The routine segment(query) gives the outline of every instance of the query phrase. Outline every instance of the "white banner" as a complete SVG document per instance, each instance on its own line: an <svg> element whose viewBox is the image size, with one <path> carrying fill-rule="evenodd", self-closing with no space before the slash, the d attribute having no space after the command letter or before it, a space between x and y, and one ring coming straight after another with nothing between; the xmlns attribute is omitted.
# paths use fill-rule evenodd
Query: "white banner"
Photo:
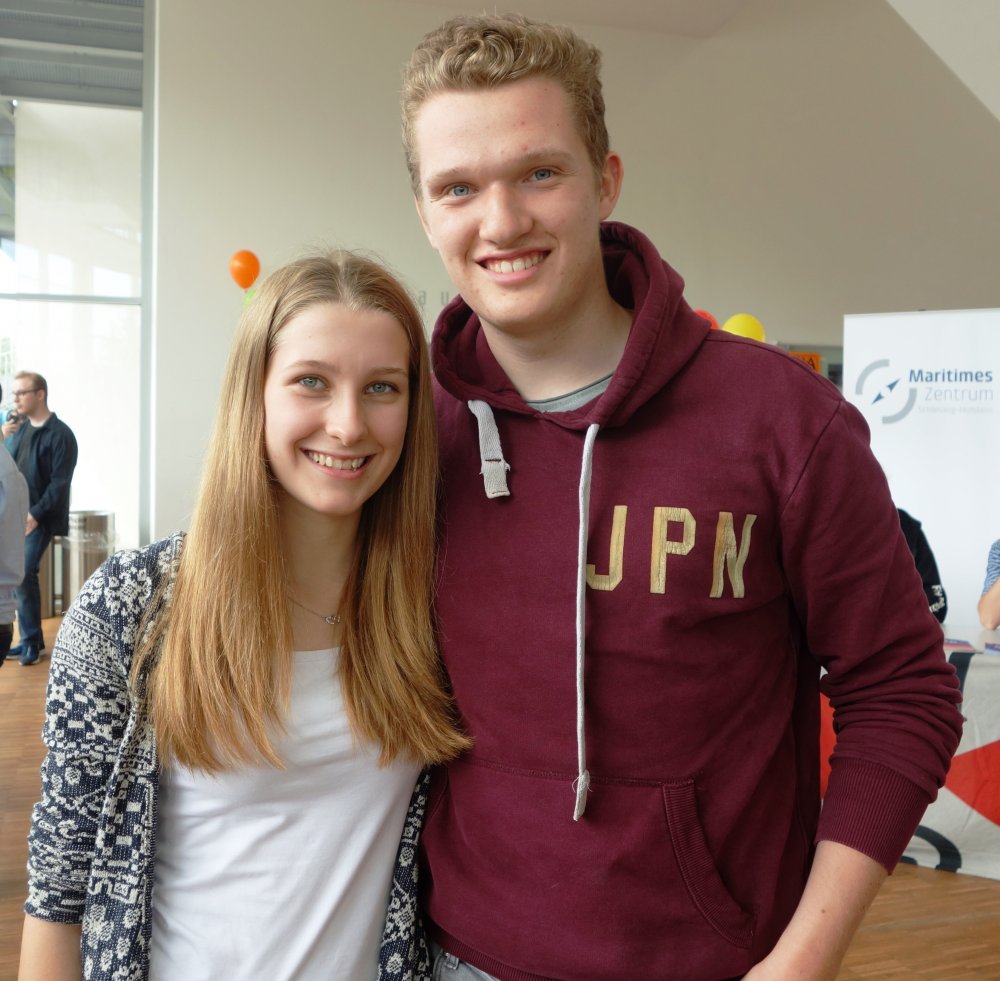
<svg viewBox="0 0 1000 981"><path fill-rule="evenodd" d="M948 602L947 636L951 624L977 624L976 607L982 588L989 545L1000 536L1000 309L859 315L845 316L843 392L863 413L871 429L873 450L885 470L896 504L920 521L936 559Z"/></svg>

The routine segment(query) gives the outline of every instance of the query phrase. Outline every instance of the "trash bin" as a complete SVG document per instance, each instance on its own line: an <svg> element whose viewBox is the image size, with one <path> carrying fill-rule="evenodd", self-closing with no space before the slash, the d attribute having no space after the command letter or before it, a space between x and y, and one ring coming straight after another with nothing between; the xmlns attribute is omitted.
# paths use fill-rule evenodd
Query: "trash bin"
<svg viewBox="0 0 1000 981"><path fill-rule="evenodd" d="M63 608L67 609L74 600L89 577L114 551L114 513L105 511L70 511L68 534L63 537Z"/></svg>

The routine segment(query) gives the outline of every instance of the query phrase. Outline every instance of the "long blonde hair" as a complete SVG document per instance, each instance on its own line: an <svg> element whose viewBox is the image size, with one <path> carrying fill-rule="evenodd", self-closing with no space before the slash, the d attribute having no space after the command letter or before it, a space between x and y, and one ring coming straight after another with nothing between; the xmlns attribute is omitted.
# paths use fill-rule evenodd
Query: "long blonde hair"
<svg viewBox="0 0 1000 981"><path fill-rule="evenodd" d="M408 422L401 459L382 487L363 507L353 565L342 606L345 624L339 671L346 708L354 736L379 746L382 765L401 755L423 764L448 760L470 744L457 730L435 647L432 617L437 450L427 350L420 317L406 290L379 264L358 254L339 251L293 261L266 278L246 308L228 359L216 420L189 533L183 547L170 600L144 629L132 670L133 685L148 706L161 758L213 773L241 763L267 762L280 767L271 736L280 729L290 687L292 636L286 597L287 570L280 542L276 488L265 454L263 388L269 360L281 328L293 317L314 304L336 302L352 309L390 313L406 331L410 346Z"/></svg>

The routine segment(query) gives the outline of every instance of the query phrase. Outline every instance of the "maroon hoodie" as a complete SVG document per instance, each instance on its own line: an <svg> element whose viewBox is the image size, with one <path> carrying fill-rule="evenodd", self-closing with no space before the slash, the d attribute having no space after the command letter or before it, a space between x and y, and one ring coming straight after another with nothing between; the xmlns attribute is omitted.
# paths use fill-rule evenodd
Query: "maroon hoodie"
<svg viewBox="0 0 1000 981"><path fill-rule="evenodd" d="M443 522L438 609L442 651L474 749L436 776L423 837L425 904L432 934L447 950L505 981L658 979L712 981L742 974L771 950L799 901L817 839L831 839L856 848L892 869L945 776L961 730L957 681L943 655L941 629L930 613L881 470L869 450L867 424L826 379L774 347L711 330L682 299L682 281L637 230L609 222L602 229L607 280L616 302L635 311L627 348L606 392L580 410L542 414L527 406L493 358L476 316L458 299L441 314L432 344L441 439ZM838 741L822 817L818 789L818 695L822 688L834 704Z"/></svg>

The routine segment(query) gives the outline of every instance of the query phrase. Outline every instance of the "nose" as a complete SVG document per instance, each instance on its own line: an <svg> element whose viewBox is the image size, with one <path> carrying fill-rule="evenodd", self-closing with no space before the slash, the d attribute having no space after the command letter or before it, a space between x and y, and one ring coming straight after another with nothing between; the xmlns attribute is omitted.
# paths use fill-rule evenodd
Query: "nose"
<svg viewBox="0 0 1000 981"><path fill-rule="evenodd" d="M525 202L516 188L504 184L491 185L480 192L482 209L480 232L482 239L502 248L516 243L532 228L533 220Z"/></svg>
<svg viewBox="0 0 1000 981"><path fill-rule="evenodd" d="M366 435L368 429L364 407L359 398L349 393L344 393L331 401L325 419L325 430L328 435L340 441L346 448L356 444Z"/></svg>

